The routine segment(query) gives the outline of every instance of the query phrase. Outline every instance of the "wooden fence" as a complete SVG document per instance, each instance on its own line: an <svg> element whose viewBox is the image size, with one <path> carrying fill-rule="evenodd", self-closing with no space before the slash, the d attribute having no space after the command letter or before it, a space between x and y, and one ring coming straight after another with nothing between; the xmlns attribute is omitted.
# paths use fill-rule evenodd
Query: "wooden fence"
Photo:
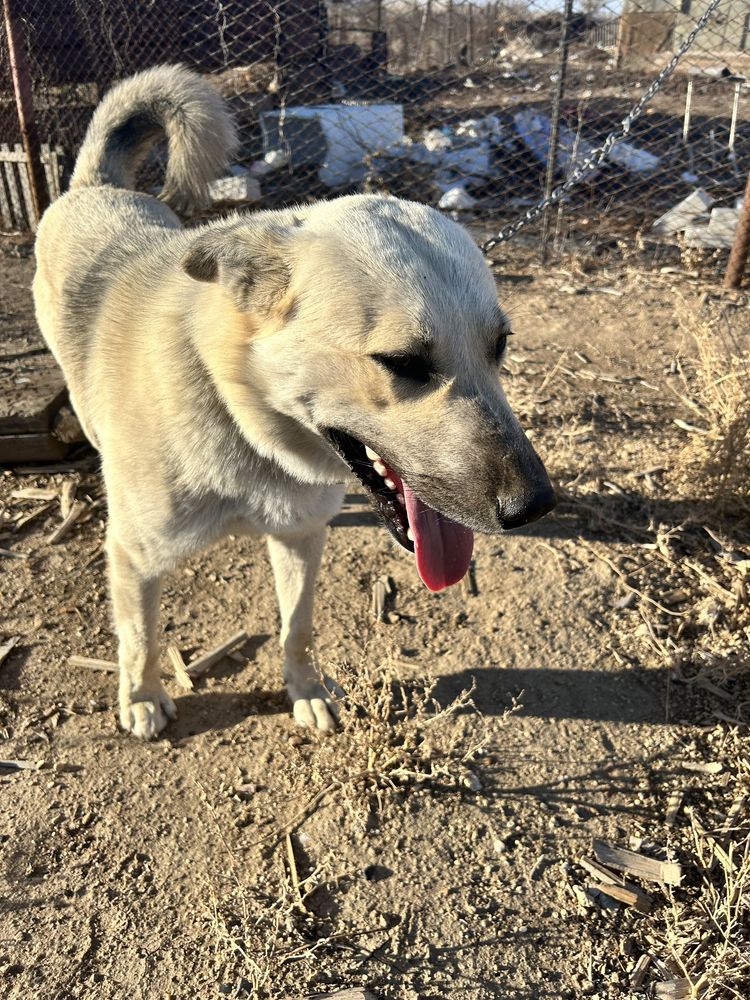
<svg viewBox="0 0 750 1000"><path fill-rule="evenodd" d="M34 231L37 221L30 187L27 156L21 145L17 144L12 148L6 143L1 143L0 148L0 232ZM43 144L41 158L50 202L60 196L62 188L65 159L63 152L59 147L51 150L48 144Z"/></svg>

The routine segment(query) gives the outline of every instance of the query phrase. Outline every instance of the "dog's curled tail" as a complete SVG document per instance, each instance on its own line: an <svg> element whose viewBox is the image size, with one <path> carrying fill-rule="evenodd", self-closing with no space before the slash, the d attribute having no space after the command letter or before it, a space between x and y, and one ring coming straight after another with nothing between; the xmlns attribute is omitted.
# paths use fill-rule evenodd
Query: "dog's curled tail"
<svg viewBox="0 0 750 1000"><path fill-rule="evenodd" d="M164 185L159 197L177 211L185 213L204 206L208 198L208 183L219 174L237 145L236 129L220 94L210 83L181 65L165 65L146 70L116 84L105 96L92 117L76 162L70 188L105 185L133 189L137 168L160 137L167 136L168 160Z"/></svg>

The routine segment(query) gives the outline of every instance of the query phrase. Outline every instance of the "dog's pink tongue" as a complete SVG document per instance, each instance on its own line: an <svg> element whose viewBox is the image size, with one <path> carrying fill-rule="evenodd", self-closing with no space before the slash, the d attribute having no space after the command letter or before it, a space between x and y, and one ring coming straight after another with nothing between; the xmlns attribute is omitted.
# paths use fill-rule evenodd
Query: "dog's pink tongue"
<svg viewBox="0 0 750 1000"><path fill-rule="evenodd" d="M424 584L432 591L439 591L460 581L468 571L473 549L473 531L445 517L422 502L406 483L401 482L410 528L413 535L417 569Z"/></svg>

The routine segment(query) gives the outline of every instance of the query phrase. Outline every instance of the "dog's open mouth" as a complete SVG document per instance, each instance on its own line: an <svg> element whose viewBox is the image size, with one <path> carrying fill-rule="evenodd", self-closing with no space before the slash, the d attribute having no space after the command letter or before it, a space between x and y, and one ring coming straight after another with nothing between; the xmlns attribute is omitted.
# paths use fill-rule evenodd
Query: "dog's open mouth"
<svg viewBox="0 0 750 1000"><path fill-rule="evenodd" d="M422 580L431 591L439 591L461 580L467 572L473 551L473 534L471 530L457 523L424 503L393 469L388 462L355 438L340 430L328 430L325 434L365 488L376 511L381 517L389 531L402 547L415 553L417 569Z"/></svg>

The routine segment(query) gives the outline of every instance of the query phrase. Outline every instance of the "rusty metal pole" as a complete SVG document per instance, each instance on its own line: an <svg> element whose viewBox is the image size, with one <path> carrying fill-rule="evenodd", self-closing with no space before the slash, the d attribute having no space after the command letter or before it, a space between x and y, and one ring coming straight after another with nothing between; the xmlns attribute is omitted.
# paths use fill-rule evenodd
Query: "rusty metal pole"
<svg viewBox="0 0 750 1000"><path fill-rule="evenodd" d="M750 173L749 173L744 195L744 199L737 225L734 241L728 262L724 282L724 288L736 289L740 287L750 249Z"/></svg>
<svg viewBox="0 0 750 1000"><path fill-rule="evenodd" d="M569 31L573 10L573 0L565 0L561 26L560 49L556 86L553 102L547 157L544 197L549 198L553 190L559 144L559 129L561 106L564 95L566 82L570 38ZM549 228L549 205L545 210L542 217L541 256L542 263L546 262L548 254Z"/></svg>
<svg viewBox="0 0 750 1000"><path fill-rule="evenodd" d="M27 164L30 191L36 218L31 221L33 227L37 224L49 203L49 196L44 168L41 158L41 148L35 122L31 83L26 56L24 40L18 24L14 17L11 4L12 0L3 0L3 11L10 66L19 125Z"/></svg>

